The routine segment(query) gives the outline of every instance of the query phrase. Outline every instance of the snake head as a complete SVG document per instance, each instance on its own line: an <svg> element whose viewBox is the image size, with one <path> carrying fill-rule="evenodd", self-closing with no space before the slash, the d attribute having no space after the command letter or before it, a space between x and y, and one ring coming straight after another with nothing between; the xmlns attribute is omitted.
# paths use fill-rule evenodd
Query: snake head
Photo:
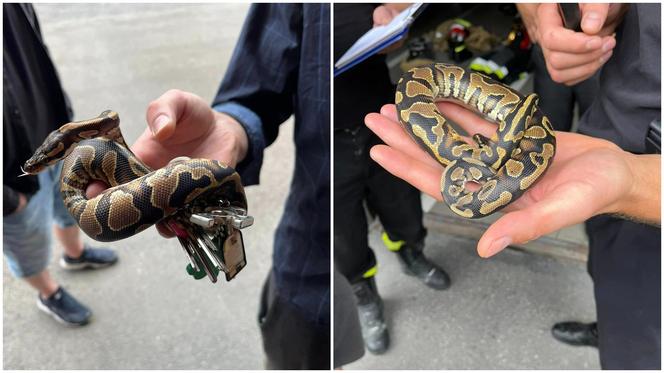
<svg viewBox="0 0 664 373"><path fill-rule="evenodd" d="M26 174L37 174L65 157L69 153L72 148L70 143L66 141L63 134L57 130L50 133L48 137L29 159L23 164L22 171Z"/></svg>

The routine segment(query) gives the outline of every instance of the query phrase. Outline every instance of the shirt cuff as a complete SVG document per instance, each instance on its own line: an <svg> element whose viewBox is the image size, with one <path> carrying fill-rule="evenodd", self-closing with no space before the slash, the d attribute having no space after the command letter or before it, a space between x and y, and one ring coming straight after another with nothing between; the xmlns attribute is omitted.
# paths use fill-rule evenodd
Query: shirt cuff
<svg viewBox="0 0 664 373"><path fill-rule="evenodd" d="M238 121L242 126L247 134L249 142L249 148L245 157L235 168L242 178L242 183L246 186L258 184L259 180L260 169L262 165L264 149L265 149L265 140L262 128L262 122L259 116L249 109L233 101L219 104L212 107L215 111L229 115Z"/></svg>

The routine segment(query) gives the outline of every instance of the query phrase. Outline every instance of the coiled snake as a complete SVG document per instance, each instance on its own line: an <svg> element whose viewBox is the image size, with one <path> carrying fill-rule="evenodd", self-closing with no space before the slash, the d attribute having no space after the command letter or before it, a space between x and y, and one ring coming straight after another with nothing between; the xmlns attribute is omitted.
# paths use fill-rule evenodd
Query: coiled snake
<svg viewBox="0 0 664 373"><path fill-rule="evenodd" d="M454 65L437 63L426 66L414 68L405 73L398 84L395 99L399 122L410 136L426 151L445 167L440 186L443 198L453 212L467 218L478 218L492 214L520 197L550 167L555 151L555 134L549 121L537 106L539 96L532 94L525 97L510 87L485 76ZM444 100L460 104L480 114L499 125L497 131L490 139L476 133L473 137L477 147L466 143L438 110L435 102ZM481 184L479 190L471 191L464 187L470 181Z"/></svg>
<svg viewBox="0 0 664 373"><path fill-rule="evenodd" d="M92 238L101 241L114 241L129 237L176 213L195 201L218 201L222 199L237 207L247 209L247 203L240 177L234 169L214 160L202 159L177 159L157 170L152 170L135 156L127 146L120 131L118 114L112 111L106 111L96 118L66 124L51 133L25 164L22 170L27 174L35 174L64 158L61 180L61 192L66 206L82 230ZM92 180L102 181L111 187L92 199L86 198L85 189Z"/></svg>

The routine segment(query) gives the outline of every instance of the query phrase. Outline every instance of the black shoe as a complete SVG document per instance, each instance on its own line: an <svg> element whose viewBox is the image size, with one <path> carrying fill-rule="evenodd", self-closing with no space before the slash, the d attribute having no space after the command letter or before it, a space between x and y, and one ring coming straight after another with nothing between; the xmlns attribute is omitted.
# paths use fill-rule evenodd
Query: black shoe
<svg viewBox="0 0 664 373"><path fill-rule="evenodd" d="M560 323L556 323L552 328L552 334L554 338L564 343L576 346L589 346L598 347L598 331L596 322L586 324L578 322L562 322Z"/></svg>
<svg viewBox="0 0 664 373"><path fill-rule="evenodd" d="M408 245L403 245L397 252L399 258L403 269L406 274L417 277L425 283L428 287L438 290L442 290L446 289L450 286L451 282L450 278L444 270L435 264L429 261L424 255L421 249L419 250Z"/></svg>
<svg viewBox="0 0 664 373"><path fill-rule="evenodd" d="M118 260L117 254L112 250L105 248L93 248L85 245L82 253L79 258L73 258L69 257L65 254L62 256L59 263L62 268L70 270L79 270L89 268L97 269L109 266L115 264Z"/></svg>
<svg viewBox="0 0 664 373"><path fill-rule="evenodd" d="M74 326L81 326L87 324L91 317L92 313L87 307L80 303L63 288L59 287L57 291L49 297L45 299L38 295L37 305L39 309L50 315L55 319L64 324Z"/></svg>
<svg viewBox="0 0 664 373"><path fill-rule="evenodd" d="M385 352L389 346L389 335L386 323L383 314L383 303L377 291L374 278L372 278L362 280L352 285L358 304L358 312L362 331L362 335L367 349L374 354L381 354Z"/></svg>

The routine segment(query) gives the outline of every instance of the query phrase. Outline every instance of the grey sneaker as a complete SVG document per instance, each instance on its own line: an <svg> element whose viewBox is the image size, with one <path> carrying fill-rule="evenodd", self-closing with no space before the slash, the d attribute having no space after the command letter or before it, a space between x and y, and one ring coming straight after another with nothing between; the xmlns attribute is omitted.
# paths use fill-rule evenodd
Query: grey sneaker
<svg viewBox="0 0 664 373"><path fill-rule="evenodd" d="M85 244L82 255L78 258L71 258L64 254L59 261L61 267L68 270L79 270L89 268L96 269L110 266L114 264L118 261L118 256L113 250L105 248L92 248Z"/></svg>
<svg viewBox="0 0 664 373"><path fill-rule="evenodd" d="M59 287L57 291L49 297L44 299L38 294L37 305L39 309L48 314L61 323L72 326L81 326L88 323L92 314L88 308L79 302L63 288Z"/></svg>

